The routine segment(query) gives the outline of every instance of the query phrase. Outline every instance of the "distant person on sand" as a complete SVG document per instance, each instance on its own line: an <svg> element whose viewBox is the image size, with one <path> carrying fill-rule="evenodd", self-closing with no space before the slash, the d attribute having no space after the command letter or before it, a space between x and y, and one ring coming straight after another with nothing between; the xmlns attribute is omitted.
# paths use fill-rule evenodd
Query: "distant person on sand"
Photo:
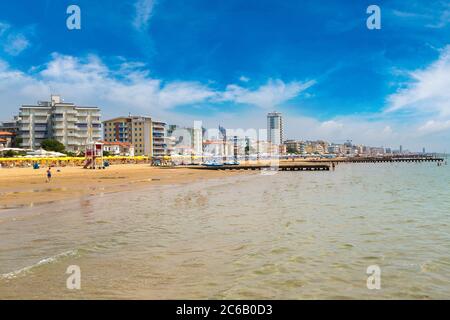
<svg viewBox="0 0 450 320"><path fill-rule="evenodd" d="M49 183L51 181L52 175L51 171L51 167L49 167L47 171L47 178L46 182Z"/></svg>

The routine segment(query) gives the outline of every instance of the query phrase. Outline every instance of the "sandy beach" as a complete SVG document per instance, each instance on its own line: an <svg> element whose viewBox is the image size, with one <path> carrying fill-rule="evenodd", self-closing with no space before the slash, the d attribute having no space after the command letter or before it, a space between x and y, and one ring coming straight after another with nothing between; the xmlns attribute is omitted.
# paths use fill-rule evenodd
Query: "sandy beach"
<svg viewBox="0 0 450 320"><path fill-rule="evenodd" d="M0 169L0 208L6 209L30 206L62 200L104 193L111 193L132 190L145 186L153 185L184 184L205 179L211 179L240 174L249 174L242 172L230 172L176 168L152 167L147 164L126 164L112 166L104 170L87 170L80 167L59 167L52 168L52 179L50 183L46 183L46 168L35 170L28 168Z"/></svg>

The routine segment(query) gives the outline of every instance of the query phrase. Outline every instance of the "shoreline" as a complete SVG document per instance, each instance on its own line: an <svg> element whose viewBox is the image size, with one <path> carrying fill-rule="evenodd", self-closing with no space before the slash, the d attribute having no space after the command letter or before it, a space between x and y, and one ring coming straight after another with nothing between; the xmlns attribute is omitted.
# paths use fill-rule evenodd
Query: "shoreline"
<svg viewBox="0 0 450 320"><path fill-rule="evenodd" d="M115 193L123 191L131 191L135 189L150 186L180 185L205 180L248 174L244 172L228 172L179 168L152 167L148 164L123 164L111 166L104 170L90 170L79 167L52 167L52 182L46 183L46 168L37 169L27 168L16 168L0 170L0 211L41 205L66 200L78 199L87 196Z"/></svg>
<svg viewBox="0 0 450 320"><path fill-rule="evenodd" d="M136 164L116 164L104 169L91 170L76 166L58 166L52 167L52 181L46 184L46 166L36 170L30 167L0 168L0 211L30 207L37 205L48 204L65 200L79 199L88 196L103 194L117 193L123 191L132 191L137 188L153 186L181 185L208 179L219 179L232 176L255 174L256 171L238 170L199 170L199 168L185 167L164 167L152 166L146 163ZM316 161L282 160L279 164L286 165L312 165L320 163L330 163L329 160ZM247 161L242 164L242 168L256 164L262 165L271 163L267 161ZM357 162L335 161L336 164L352 164Z"/></svg>

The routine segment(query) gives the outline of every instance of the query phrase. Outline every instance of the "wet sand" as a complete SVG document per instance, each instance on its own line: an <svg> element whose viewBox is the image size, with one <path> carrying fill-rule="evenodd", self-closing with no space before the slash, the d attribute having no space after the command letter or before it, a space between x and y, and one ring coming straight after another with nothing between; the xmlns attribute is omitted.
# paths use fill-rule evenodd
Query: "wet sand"
<svg viewBox="0 0 450 320"><path fill-rule="evenodd" d="M184 184L202 180L249 173L241 172L228 172L179 168L152 167L147 164L125 164L112 166L104 170L89 170L78 167L58 167L52 168L52 179L50 183L46 183L46 168L35 170L28 168L0 169L0 209L17 208L63 200L80 198L84 196L133 190L141 187L153 185Z"/></svg>

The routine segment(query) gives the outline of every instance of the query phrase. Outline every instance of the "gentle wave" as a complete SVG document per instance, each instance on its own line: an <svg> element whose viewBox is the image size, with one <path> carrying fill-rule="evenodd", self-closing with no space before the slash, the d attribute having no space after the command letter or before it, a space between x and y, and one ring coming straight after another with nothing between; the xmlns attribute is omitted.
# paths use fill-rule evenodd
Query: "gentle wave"
<svg viewBox="0 0 450 320"><path fill-rule="evenodd" d="M20 275L30 272L33 269L43 265L50 264L56 262L61 259L66 257L75 256L79 253L77 249L74 250L70 250L56 255L51 257L45 258L34 264L9 273L3 274L0 275L0 279L7 279L7 280L16 278Z"/></svg>

